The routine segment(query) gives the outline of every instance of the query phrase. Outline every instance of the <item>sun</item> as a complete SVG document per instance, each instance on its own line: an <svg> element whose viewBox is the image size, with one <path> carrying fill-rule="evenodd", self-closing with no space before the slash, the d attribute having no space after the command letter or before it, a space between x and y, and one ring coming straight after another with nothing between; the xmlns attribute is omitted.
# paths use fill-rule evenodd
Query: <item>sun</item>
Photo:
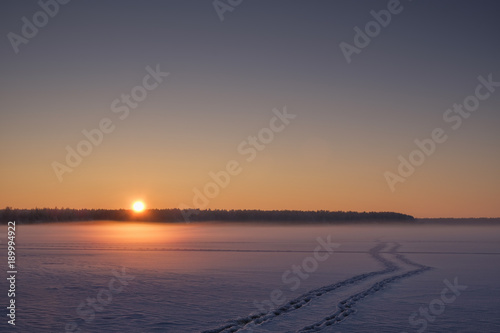
<svg viewBox="0 0 500 333"><path fill-rule="evenodd" d="M142 212L145 208L145 207L144 203L140 201L135 201L137 202L134 202L132 207L135 212Z"/></svg>

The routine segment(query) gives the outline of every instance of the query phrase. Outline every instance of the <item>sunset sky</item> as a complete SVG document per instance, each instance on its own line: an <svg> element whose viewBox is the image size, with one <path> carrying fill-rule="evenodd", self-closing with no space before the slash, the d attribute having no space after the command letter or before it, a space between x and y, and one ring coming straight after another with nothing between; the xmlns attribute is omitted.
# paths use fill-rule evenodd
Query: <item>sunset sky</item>
<svg viewBox="0 0 500 333"><path fill-rule="evenodd" d="M248 0L223 13L223 22L211 1L91 1L72 1L61 6L35 36L13 48L9 32L22 36L23 16L30 22L41 8L37 1L8 1L1 4L0 25L3 36L1 50L0 207L130 208L134 201L143 200L148 208L195 207L197 189L201 192L213 181L209 173L225 170L229 162L235 171L228 183L198 208L396 211L420 217L500 217L500 87L478 87L490 74L493 82L500 82L500 45L498 41L500 4L496 1L401 1L398 14L391 14L391 21L347 62L340 46L342 42L354 45L355 26L364 31L366 23L375 20L370 11L388 10L388 1L338 1ZM386 179L385 172L397 174L400 155L407 159L417 147L414 141L428 139L435 128L441 128L447 137L404 182L396 183L393 192ZM57 175L53 165L66 165L67 146L74 150L82 140L87 140L82 131L98 129L103 119L108 132L71 171ZM475 111L454 130L455 121L444 120L445 111L475 95L478 88L484 97ZM120 97L133 91L147 91L147 96L134 107L127 107ZM249 137L260 134L268 141L251 155ZM295 117L274 120L284 110ZM150 71L169 72L155 80ZM269 134L270 121L281 130Z"/></svg>

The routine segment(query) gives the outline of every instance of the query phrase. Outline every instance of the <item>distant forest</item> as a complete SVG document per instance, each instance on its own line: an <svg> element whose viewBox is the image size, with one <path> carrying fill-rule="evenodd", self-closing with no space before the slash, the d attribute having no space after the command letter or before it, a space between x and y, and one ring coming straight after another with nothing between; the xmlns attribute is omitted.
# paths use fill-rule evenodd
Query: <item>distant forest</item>
<svg viewBox="0 0 500 333"><path fill-rule="evenodd" d="M190 210L170 209L151 209L138 213L131 210L121 209L116 210L100 209L41 208L29 209L15 209L8 207L0 211L0 222L6 224L9 220L21 224L52 222L102 220L129 221L178 222L199 222L206 221L229 222L260 222L297 223L334 223L358 221L362 222L371 221L378 222L395 221L407 221L414 220L414 216L391 212L360 212L328 211L324 210L314 211L280 210L202 210L194 209Z"/></svg>

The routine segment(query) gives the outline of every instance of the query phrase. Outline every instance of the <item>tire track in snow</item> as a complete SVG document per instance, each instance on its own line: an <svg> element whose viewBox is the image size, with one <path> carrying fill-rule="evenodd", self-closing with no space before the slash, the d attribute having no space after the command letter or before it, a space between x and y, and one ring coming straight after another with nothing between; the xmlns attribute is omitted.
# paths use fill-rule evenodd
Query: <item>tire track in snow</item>
<svg viewBox="0 0 500 333"><path fill-rule="evenodd" d="M417 263L407 258L396 251L401 246L399 243L395 243L395 245L389 252L396 257L399 261L412 266L417 267L417 269L411 270L405 273L392 276L377 282L365 290L352 295L338 303L338 310L332 314L313 324L305 327L297 331L299 333L318 332L325 328L342 322L357 311L354 307L359 301L368 296L372 295L381 290L387 285L396 281L414 276L415 275L419 274L431 269L430 267Z"/></svg>
<svg viewBox="0 0 500 333"><path fill-rule="evenodd" d="M201 333L220 333L237 332L243 329L247 326L251 326L260 325L277 317L286 313L297 310L308 304L313 300L337 289L358 283L372 277L397 271L402 268L393 262L385 258L380 255L381 250L387 247L387 243L380 243L369 250L369 254L377 261L384 265L385 269L361 274L339 282L321 287L310 291L297 297L277 308L264 313L252 314L246 317L240 318L229 322L224 325L214 329L204 331ZM396 244L388 253L394 253L400 245ZM253 330L250 327L249 331Z"/></svg>

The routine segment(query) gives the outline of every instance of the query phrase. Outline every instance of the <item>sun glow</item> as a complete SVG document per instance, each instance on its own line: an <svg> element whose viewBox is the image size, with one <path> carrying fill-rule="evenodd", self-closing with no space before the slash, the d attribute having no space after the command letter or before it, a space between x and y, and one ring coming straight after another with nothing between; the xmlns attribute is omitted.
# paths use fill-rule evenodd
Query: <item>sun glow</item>
<svg viewBox="0 0 500 333"><path fill-rule="evenodd" d="M135 201L137 202L134 202L132 207L135 212L142 212L145 208L145 207L144 203L140 201Z"/></svg>

